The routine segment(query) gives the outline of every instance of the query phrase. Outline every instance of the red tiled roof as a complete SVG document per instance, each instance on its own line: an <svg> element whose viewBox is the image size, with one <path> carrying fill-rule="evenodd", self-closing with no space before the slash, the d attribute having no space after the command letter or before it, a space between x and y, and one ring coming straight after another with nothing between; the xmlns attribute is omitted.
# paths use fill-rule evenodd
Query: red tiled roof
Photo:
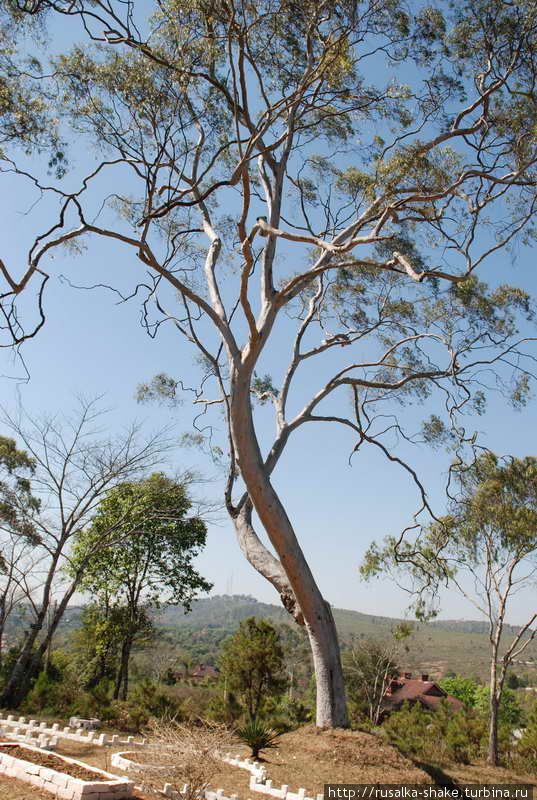
<svg viewBox="0 0 537 800"><path fill-rule="evenodd" d="M424 705L431 710L436 710L441 702L444 701L450 704L456 710L462 709L464 704L458 699L449 695L443 697L437 696L430 696L424 695L419 697L419 701Z"/></svg>
<svg viewBox="0 0 537 800"><path fill-rule="evenodd" d="M457 709L463 707L463 704L457 699L449 695L437 684L432 681L424 681L416 679L410 679L398 678L392 682L385 695L383 702L383 706L386 711L397 710L406 701L412 703L418 701L425 707L435 711L441 701L445 700Z"/></svg>

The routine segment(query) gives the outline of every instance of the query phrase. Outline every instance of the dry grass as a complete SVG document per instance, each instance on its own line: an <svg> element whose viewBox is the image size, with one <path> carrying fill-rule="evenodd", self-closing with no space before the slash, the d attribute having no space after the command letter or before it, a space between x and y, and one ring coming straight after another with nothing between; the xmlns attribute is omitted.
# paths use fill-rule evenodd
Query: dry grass
<svg viewBox="0 0 537 800"><path fill-rule="evenodd" d="M161 789L164 783L168 783L176 791L180 792L185 784L189 787L183 797L187 800L194 800L202 795L211 783L214 774L220 763L217 753L227 752L234 743L234 738L226 728L220 725L201 721L197 724L154 723L148 732L148 745L143 751L140 760L153 766L140 770L141 783L155 790Z"/></svg>
<svg viewBox="0 0 537 800"><path fill-rule="evenodd" d="M293 792L302 786L310 797L322 792L325 783L433 783L427 773L402 756L389 745L377 737L365 733L339 730L321 731L312 726L306 726L298 730L283 735L274 750L267 751L264 764L275 786L286 783ZM442 774L459 783L499 784L527 783L537 786L537 776L520 774L503 768L493 768L483 763L465 766L455 764L441 766ZM249 791L249 772L221 762L211 761L210 774L206 777L212 789L222 788L228 796L236 792L242 800L264 798ZM129 748L101 748L64 740L56 752L69 756L119 775L124 773L110 766L112 752ZM11 778L0 776L0 800L50 800L50 795ZM225 741L220 740L220 749L247 756L250 751L242 746L226 746ZM145 748L137 751L141 761L147 761L149 750ZM155 800L139 791L136 795L137 800ZM431 762L434 754L432 743ZM183 776L176 776L177 783ZM188 782L186 776L181 783Z"/></svg>
<svg viewBox="0 0 537 800"><path fill-rule="evenodd" d="M309 797L323 792L325 783L432 783L431 778L379 738L365 733L343 730L320 730L311 725L283 735L274 750L267 750L262 760L269 776L276 788L285 783L292 792L304 787ZM242 799L252 796L249 790L249 773L241 769L222 765L213 775L211 783L213 789L223 788L226 794L237 792ZM239 747L232 750L232 754L239 753L245 756L250 755L247 748Z"/></svg>
<svg viewBox="0 0 537 800"><path fill-rule="evenodd" d="M537 776L534 774L522 774L513 770L500 767L495 768L483 762L468 765L452 764L442 766L442 771L457 783L462 784L478 783L483 785L496 784L519 784L523 783L537 786Z"/></svg>
<svg viewBox="0 0 537 800"><path fill-rule="evenodd" d="M0 775L0 800L51 800L52 795L48 792L44 792L30 786L22 781Z"/></svg>

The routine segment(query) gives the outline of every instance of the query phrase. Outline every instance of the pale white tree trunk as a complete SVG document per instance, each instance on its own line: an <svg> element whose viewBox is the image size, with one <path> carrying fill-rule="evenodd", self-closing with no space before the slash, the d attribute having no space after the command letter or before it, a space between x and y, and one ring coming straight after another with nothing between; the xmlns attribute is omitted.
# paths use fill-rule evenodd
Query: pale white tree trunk
<svg viewBox="0 0 537 800"><path fill-rule="evenodd" d="M320 727L347 727L348 721L344 684L337 633L330 606L322 597L296 537L292 525L280 500L271 483L269 473L261 454L253 424L248 371L238 369L233 373L230 409L231 430L238 463L250 499L277 555L278 560L264 548L253 529L248 508L242 510L235 522L241 548L258 571L271 581L278 590L286 607L299 622L303 619L310 641L316 678L317 696L316 724Z"/></svg>

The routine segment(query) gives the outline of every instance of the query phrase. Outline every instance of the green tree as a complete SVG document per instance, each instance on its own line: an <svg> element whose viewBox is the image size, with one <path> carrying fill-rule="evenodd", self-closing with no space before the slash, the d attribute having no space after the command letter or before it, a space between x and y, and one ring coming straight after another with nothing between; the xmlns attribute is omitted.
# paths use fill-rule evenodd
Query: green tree
<svg viewBox="0 0 537 800"><path fill-rule="evenodd" d="M32 560L32 552L39 539L32 517L39 511L39 500L32 495L30 479L35 469L35 462L26 451L17 449L15 439L0 436L0 668L2 664L2 644L7 620L15 608L25 598L24 587L26 574L30 571Z"/></svg>
<svg viewBox="0 0 537 800"><path fill-rule="evenodd" d="M197 593L209 591L212 586L195 569L192 562L206 543L206 525L198 516L187 516L193 504L183 483L172 479L161 473L155 473L142 481L125 483L111 489L101 502L89 527L77 535L72 556L72 569L77 570L82 561L85 565L79 590L89 593L113 614L113 632L120 636L120 652L114 696L125 700L128 692L130 656L137 638L147 630L147 613L152 608L156 608L163 602L174 605L182 605L187 611ZM109 529L115 530L115 543L108 546L98 544Z"/></svg>
<svg viewBox="0 0 537 800"><path fill-rule="evenodd" d="M524 721L524 711L517 699L515 691L504 685L498 710L498 725L503 725L507 726L511 729L523 725ZM475 702L475 708L487 717L490 715L490 686L479 686L476 691Z"/></svg>
<svg viewBox="0 0 537 800"><path fill-rule="evenodd" d="M490 677L488 691L490 729L489 734L488 761L495 765L498 760L498 732L499 714L509 667L524 651L537 634L537 612L534 606L529 609L527 622L517 627L506 643L505 622L513 595L522 587L530 585L537 571L537 459L533 457L501 460L491 453L485 453L469 466L461 465L457 473L460 483L460 494L450 505L451 516L442 519L423 529L415 542L405 541L399 545L394 538L388 537L381 548L373 544L366 555L361 572L366 578L387 571L406 570L412 577L417 594L417 611L421 614L436 601L439 586L446 582L460 593L487 619L490 650Z"/></svg>
<svg viewBox="0 0 537 800"><path fill-rule="evenodd" d="M531 243L535 237L537 24L534 0L472 0L405 3L401 0L304 0L197 0L126 4L120 0L5 0L6 7L62 27L62 41L71 34L73 45L35 76L38 86L53 85L66 135L100 149L98 158L68 183L51 184L38 163L29 178L28 165L13 158L13 174L58 201L59 213L34 235L21 273L3 259L1 300L8 344L31 338L44 323L52 269L48 260L58 247L97 240L122 248L132 268L132 285L122 297L144 297L142 320L153 337L166 319L198 351L200 374L193 401L217 421L190 437L226 468L225 503L245 557L279 592L283 605L308 632L317 681L317 725L345 726L347 718L339 645L332 614L317 585L273 475L290 442L308 425L336 425L349 434L352 453L373 451L400 465L417 487L419 503L428 508L427 494L413 468L392 452L392 433L406 432L405 410L414 402L435 398L445 417L433 415L424 426L425 439L471 442L460 415L472 408L482 412L486 399L479 381L487 363L518 405L528 397L528 375L518 370L525 349L518 322L532 314L527 292L504 283L489 288L480 275L490 255L519 240ZM176 398L186 376L158 375L141 387L140 397ZM272 407L276 424L272 442L261 431L256 403ZM18 313L19 297L36 291L36 315ZM112 267L100 283L116 290ZM267 371L272 353L279 355L276 376ZM398 409L398 418L386 426L387 407ZM255 518L270 544L268 548L255 530ZM305 372L316 384L308 396ZM79 43L82 28L90 41Z"/></svg>
<svg viewBox="0 0 537 800"><path fill-rule="evenodd" d="M125 623L125 616L124 609L110 602L109 598L105 595L98 598L100 602L93 602L84 608L79 629L72 635L79 679L84 689L92 690L104 680L113 680L117 677L119 662L119 656Z"/></svg>
<svg viewBox="0 0 537 800"><path fill-rule="evenodd" d="M13 513L20 516L21 523L34 531L33 545L30 556L20 564L17 585L29 614L29 624L16 662L0 696L0 707L17 708L28 693L30 678L39 670L66 609L77 589L87 562L93 558L91 551L70 572L68 581L64 581L63 567L69 563L70 549L79 531L89 524L101 500L114 485L124 480L139 477L160 463L173 446L165 433L159 432L143 440L136 425L116 437L105 439L99 429L104 413L97 400L81 400L72 415L33 417L21 409L18 416L3 413L2 422L22 444L33 462L34 471L32 481L34 492L41 505L19 501L21 496L15 492L12 502ZM114 526L106 530L101 527L101 538L95 540L96 546L104 545L117 535Z"/></svg>
<svg viewBox="0 0 537 800"><path fill-rule="evenodd" d="M471 708L475 707L476 701L476 694L478 687L477 682L472 678L468 678L458 675L441 679L438 683L448 694L455 697L463 702L466 708Z"/></svg>
<svg viewBox="0 0 537 800"><path fill-rule="evenodd" d="M226 693L231 691L242 706L250 723L256 723L270 703L276 703L287 687L284 653L277 630L268 621L256 619L252 617L241 622L239 631L224 642L218 662Z"/></svg>

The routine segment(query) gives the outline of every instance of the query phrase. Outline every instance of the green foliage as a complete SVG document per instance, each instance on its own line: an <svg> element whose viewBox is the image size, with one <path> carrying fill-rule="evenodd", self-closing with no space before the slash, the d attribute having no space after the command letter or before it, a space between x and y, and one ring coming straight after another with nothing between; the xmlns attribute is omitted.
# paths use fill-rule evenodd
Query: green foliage
<svg viewBox="0 0 537 800"><path fill-rule="evenodd" d="M476 695L478 688L478 684L473 678L469 678L458 675L441 679L438 683L449 695L455 697L463 702L466 708L471 708L476 706Z"/></svg>
<svg viewBox="0 0 537 800"><path fill-rule="evenodd" d="M235 732L238 739L242 742L250 747L252 757L257 758L262 750L264 750L275 747L278 739L281 735L281 731L276 731L257 719L250 719L244 726L237 728Z"/></svg>
<svg viewBox="0 0 537 800"><path fill-rule="evenodd" d="M406 701L399 711L390 714L383 724L383 730L387 737L389 742L404 755L411 758L420 758L425 753L430 752L431 734L431 728L433 717L432 713L427 711L418 703L410 705Z"/></svg>
<svg viewBox="0 0 537 800"><path fill-rule="evenodd" d="M276 701L282 695L287 685L287 679L284 672L284 655L278 633L268 621L249 618L242 622L238 632L224 642L218 662L221 673L221 678L227 690L235 694L250 722L256 722L272 701Z"/></svg>
<svg viewBox="0 0 537 800"><path fill-rule="evenodd" d="M149 627L147 609L158 608L164 598L169 605L181 604L187 611L197 591L207 591L212 587L193 567L193 560L205 544L206 526L200 518L186 516L192 505L184 486L159 472L138 483L124 483L112 489L100 504L91 526L76 537L70 569L75 572L82 569L81 590L92 594L99 605L89 622L95 629L93 647L98 669L91 680L99 680L108 673L107 659L119 658L116 694L126 700L130 654L134 641L147 634Z"/></svg>
<svg viewBox="0 0 537 800"><path fill-rule="evenodd" d="M515 751L515 763L520 766L526 771L532 773L537 770L537 704L534 704L528 715L526 726L520 739L517 744Z"/></svg>
<svg viewBox="0 0 537 800"><path fill-rule="evenodd" d="M4 687L7 683L12 673L13 669L19 658L22 649L22 645L18 645L9 648L9 650L3 656L0 668L0 686ZM30 679L31 683L35 682L35 681L42 670L43 664L40 662L33 667Z"/></svg>
<svg viewBox="0 0 537 800"><path fill-rule="evenodd" d="M34 459L25 451L17 449L15 440L0 435L0 523L5 534L12 534L32 544L38 543L39 539L32 519L33 515L39 511L40 501L31 494L31 477L35 468ZM0 571L6 568L4 557L0 553Z"/></svg>
<svg viewBox="0 0 537 800"><path fill-rule="evenodd" d="M456 576L464 567L478 573L487 569L487 558L505 576L505 565L513 563L514 570L537 552L537 458L527 457L522 459L512 458L503 463L491 452L480 456L471 466L460 465L456 472L461 488L460 497L450 505L450 515L422 530L417 543L405 540L398 547L394 538L386 538L382 547L373 544L368 551L361 567L361 573L365 578L377 575L384 571L407 569L420 591L418 603L428 596L433 599L440 580ZM506 587L505 577L495 585L500 592Z"/></svg>
<svg viewBox="0 0 537 800"><path fill-rule="evenodd" d="M273 722L278 729L290 729L299 727L313 721L314 717L314 709L307 702L285 695L281 699L276 707L275 712L272 717Z"/></svg>
<svg viewBox="0 0 537 800"><path fill-rule="evenodd" d="M504 687L501 698L499 708L498 717L500 725L511 728L515 728L524 724L525 717L524 711L517 699L515 692L508 687ZM490 688L487 686L477 686L475 694L475 708L488 718L490 714Z"/></svg>
<svg viewBox="0 0 537 800"><path fill-rule="evenodd" d="M191 502L183 486L161 473L156 473L140 483L124 483L112 489L101 503L89 529L80 533L74 546L73 569L91 552L91 559L85 568L81 589L97 596L103 592L125 601L143 593L146 603L158 606L165 591L167 603L182 604L187 610L197 591L209 591L210 585L193 569L192 562L205 544L206 526L200 518L186 516L191 507Z"/></svg>
<svg viewBox="0 0 537 800"><path fill-rule="evenodd" d="M440 763L451 761L466 764L481 756L486 742L487 726L485 717L471 710L454 711L447 702L442 702L435 712L426 711L418 702L411 705L405 703L400 711L393 712L383 724L383 729L389 741L401 752L408 757L426 761ZM434 751L431 745L434 741Z"/></svg>

